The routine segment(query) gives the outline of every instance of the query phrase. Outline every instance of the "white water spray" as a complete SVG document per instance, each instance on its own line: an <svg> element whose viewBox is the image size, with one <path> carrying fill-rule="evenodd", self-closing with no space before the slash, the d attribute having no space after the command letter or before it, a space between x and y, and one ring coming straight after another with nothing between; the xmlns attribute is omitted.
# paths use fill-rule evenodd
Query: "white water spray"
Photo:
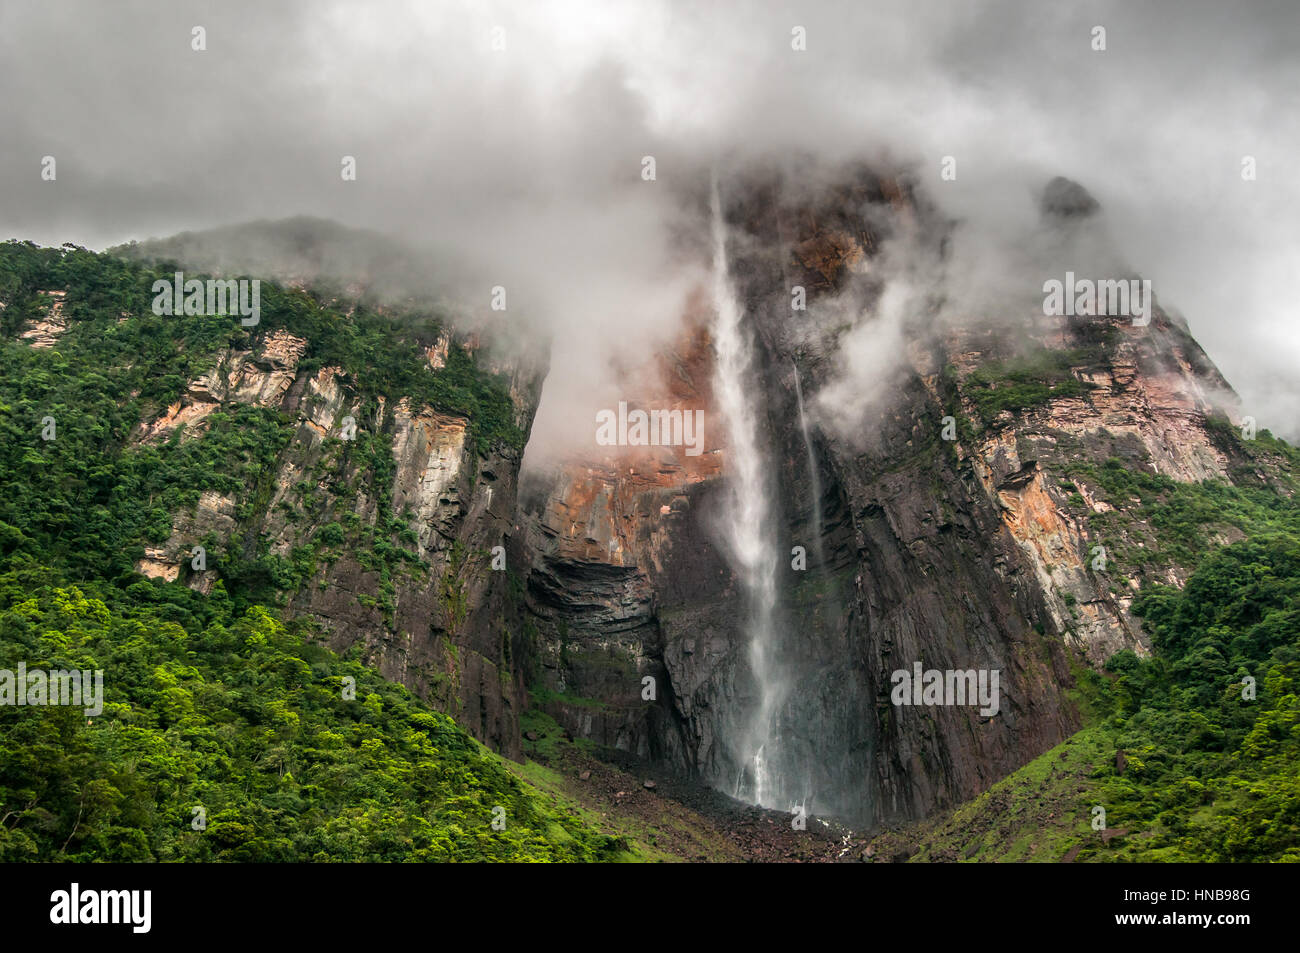
<svg viewBox="0 0 1300 953"><path fill-rule="evenodd" d="M730 546L749 604L748 626L750 665L760 695L739 749L742 766L736 781L735 795L763 805L780 796L779 771L775 718L783 700L774 660L777 549L769 533L770 523L769 498L759 441L757 408L744 387L753 366L753 346L742 324L743 312L730 279L726 254L726 234L716 176L712 182L711 205L713 251L713 295L718 313L714 335L717 351L716 398L728 425L730 437L730 490L726 522Z"/></svg>

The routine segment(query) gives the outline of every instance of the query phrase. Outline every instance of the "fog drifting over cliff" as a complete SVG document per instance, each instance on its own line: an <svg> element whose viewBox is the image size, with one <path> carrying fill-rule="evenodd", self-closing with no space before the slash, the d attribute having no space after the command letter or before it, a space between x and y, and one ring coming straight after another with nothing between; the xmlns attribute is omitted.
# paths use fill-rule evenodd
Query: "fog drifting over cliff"
<svg viewBox="0 0 1300 953"><path fill-rule="evenodd" d="M694 220L686 196L711 164L802 151L828 161L884 155L915 165L918 183L948 215L963 219L971 247L1012 247L1033 229L1037 191L1057 173L1079 181L1101 202L1120 252L1177 311L1243 396L1243 411L1288 438L1300 436L1300 334L1291 279L1300 256L1300 187L1291 169L1300 141L1291 102L1300 83L1300 13L1289 3L1090 3L1073 12L1030 3L764 3L718 6L667 2L593 3L41 3L18 0L0 8L1 236L93 247L254 219L312 214L417 243L456 295L482 309L481 319L544 326L559 342L538 435L566 427L564 397L596 381L613 356L642 353L673 332L687 291L700 280L698 249L682 243ZM1003 255L975 269L981 286L997 290ZM508 288L508 311L489 312L489 288ZM339 176L343 156L356 157L356 181ZM44 156L57 159L57 180L41 181ZM640 177L646 154L656 157L656 181ZM956 159L956 180L939 177L944 156ZM1242 180L1244 156L1255 159L1257 180ZM1106 28L1106 50L1094 50L1094 26ZM205 29L206 50L191 49L196 25Z"/></svg>

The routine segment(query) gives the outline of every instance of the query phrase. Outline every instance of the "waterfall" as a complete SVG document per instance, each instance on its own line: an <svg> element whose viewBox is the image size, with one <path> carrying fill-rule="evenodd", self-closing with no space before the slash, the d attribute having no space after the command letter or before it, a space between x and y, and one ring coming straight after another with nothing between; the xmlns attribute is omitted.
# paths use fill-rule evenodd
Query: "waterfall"
<svg viewBox="0 0 1300 953"><path fill-rule="evenodd" d="M746 595L750 667L759 696L739 743L740 768L735 785L735 796L768 806L776 806L782 792L779 743L775 721L784 697L775 659L775 627L777 547L770 533L769 491L759 440L758 408L745 389L753 370L754 348L743 324L743 312L730 278L726 254L726 232L716 177L712 181L711 202L713 253L713 293L717 314L714 336L717 355L715 386L717 403L728 425L730 440L728 494L725 523L733 561Z"/></svg>
<svg viewBox="0 0 1300 953"><path fill-rule="evenodd" d="M806 416L799 373L797 365L792 365L798 406L799 422L807 456L810 481L810 490L813 501L813 540L817 557L817 565L820 570L824 565L824 555L822 543L822 494L820 478L816 457L810 435L808 421Z"/></svg>

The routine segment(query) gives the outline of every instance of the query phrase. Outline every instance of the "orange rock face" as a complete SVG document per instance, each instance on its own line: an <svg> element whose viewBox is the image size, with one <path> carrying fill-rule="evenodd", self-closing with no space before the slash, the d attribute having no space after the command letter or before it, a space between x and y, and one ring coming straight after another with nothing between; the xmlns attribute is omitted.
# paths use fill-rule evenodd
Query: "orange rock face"
<svg viewBox="0 0 1300 953"><path fill-rule="evenodd" d="M687 455L685 446L600 446L596 444L596 412L607 408L592 407L590 449L570 455L562 464L542 518L542 525L556 537L557 555L565 558L630 567L654 561L644 544L653 542L655 525L670 515L686 486L715 478L724 469L726 424L712 409L713 350L706 322L710 318L702 296L692 301L684 332L671 348L658 353L641 367L626 369L626 400L630 408L702 413L702 446L699 455Z"/></svg>

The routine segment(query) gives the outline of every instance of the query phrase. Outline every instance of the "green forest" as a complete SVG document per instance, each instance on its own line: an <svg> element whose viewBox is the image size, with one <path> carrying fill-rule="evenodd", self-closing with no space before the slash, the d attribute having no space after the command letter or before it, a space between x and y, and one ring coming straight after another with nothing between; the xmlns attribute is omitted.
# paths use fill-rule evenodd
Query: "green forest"
<svg viewBox="0 0 1300 953"><path fill-rule="evenodd" d="M27 561L0 576L0 644L6 664L19 657L31 668L105 670L107 705L96 719L73 707L0 708L0 799L6 814L0 829L0 860L189 861L569 861L622 859L625 844L593 831L538 797L454 723L364 666L311 644L308 633L284 626L264 607L237 612L223 592L191 600L190 612L174 611L187 598L176 585L161 587L154 602L93 586L62 585L56 572Z"/></svg>
<svg viewBox="0 0 1300 953"><path fill-rule="evenodd" d="M1143 595L1136 606L1155 636L1156 655L1146 662L1125 651L1111 658L1105 669L1115 678L1105 686L1115 744L1127 757L1122 772L1113 767L1101 772L1102 803L1113 805L1108 822L1145 833L1125 856L1143 860L1210 861L1300 860L1300 622L1300 535L1277 533L1230 545L1208 556L1183 590L1158 586Z"/></svg>

